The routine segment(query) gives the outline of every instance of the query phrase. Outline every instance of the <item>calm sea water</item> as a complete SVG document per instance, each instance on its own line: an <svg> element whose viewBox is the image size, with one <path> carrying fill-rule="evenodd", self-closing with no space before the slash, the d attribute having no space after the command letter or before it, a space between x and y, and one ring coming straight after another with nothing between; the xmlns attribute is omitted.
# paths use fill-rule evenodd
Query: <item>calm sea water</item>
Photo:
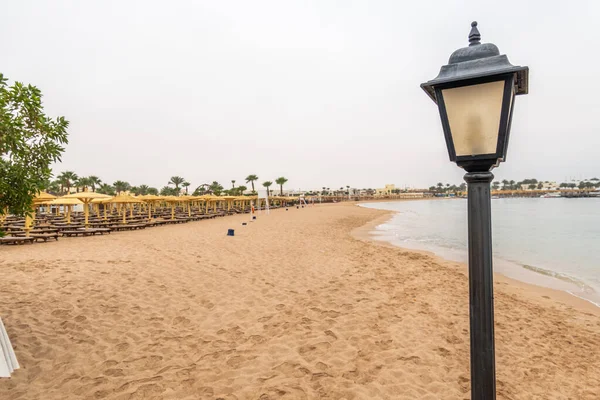
<svg viewBox="0 0 600 400"><path fill-rule="evenodd" d="M495 271L519 280L543 286L564 290L600 305L600 199L524 198L492 199L492 222ZM445 258L462 262L467 262L467 199L448 199L364 204L364 207L397 211L390 221L377 227L373 233L378 239L388 241L401 247L431 251Z"/></svg>

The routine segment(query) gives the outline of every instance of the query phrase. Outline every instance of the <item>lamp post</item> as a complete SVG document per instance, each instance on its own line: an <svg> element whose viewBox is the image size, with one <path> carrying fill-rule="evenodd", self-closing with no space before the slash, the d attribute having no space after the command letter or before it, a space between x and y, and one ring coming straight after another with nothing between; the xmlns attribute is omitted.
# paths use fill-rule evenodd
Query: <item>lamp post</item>
<svg viewBox="0 0 600 400"><path fill-rule="evenodd" d="M506 159L515 96L528 93L528 67L513 66L505 55L500 55L498 48L490 43L480 44L481 36L477 28L477 22L472 22L469 37L469 46L457 50L451 55L448 65L443 65L437 78L420 85L438 106L450 160L468 172L464 176L468 189L468 233L471 367L471 399L495 399L494 315L493 306L493 285L490 184L494 176L490 170Z"/></svg>

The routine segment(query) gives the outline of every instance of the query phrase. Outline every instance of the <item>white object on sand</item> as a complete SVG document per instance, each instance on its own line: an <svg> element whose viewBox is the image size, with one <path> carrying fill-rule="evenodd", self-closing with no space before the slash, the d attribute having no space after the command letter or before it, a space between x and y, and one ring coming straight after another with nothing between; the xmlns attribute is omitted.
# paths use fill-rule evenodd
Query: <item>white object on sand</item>
<svg viewBox="0 0 600 400"><path fill-rule="evenodd" d="M15 370L20 368L13 349L9 337L0 317L0 378L10 378L12 373Z"/></svg>

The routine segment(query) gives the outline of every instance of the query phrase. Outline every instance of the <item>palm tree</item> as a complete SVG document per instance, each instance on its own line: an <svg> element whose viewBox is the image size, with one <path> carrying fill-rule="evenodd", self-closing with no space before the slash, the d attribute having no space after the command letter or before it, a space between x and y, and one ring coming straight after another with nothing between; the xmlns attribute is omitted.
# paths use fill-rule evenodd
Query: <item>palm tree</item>
<svg viewBox="0 0 600 400"><path fill-rule="evenodd" d="M284 184L289 180L284 177L280 177L275 180L275 181L280 187L280 195L283 196L283 188L282 190L283 184Z"/></svg>
<svg viewBox="0 0 600 400"><path fill-rule="evenodd" d="M236 180L231 180L233 190L234 188L235 190L235 184Z"/></svg>
<svg viewBox="0 0 600 400"><path fill-rule="evenodd" d="M217 196L219 196L223 190L224 189L222 185L220 185L217 181L213 181L209 188L210 191Z"/></svg>
<svg viewBox="0 0 600 400"><path fill-rule="evenodd" d="M113 184L114 188L117 193L123 192L128 190L132 187L131 186L128 182L117 180L119 181L114 182Z"/></svg>
<svg viewBox="0 0 600 400"><path fill-rule="evenodd" d="M135 186L132 187L128 190L135 195L139 195L140 194L139 187Z"/></svg>
<svg viewBox="0 0 600 400"><path fill-rule="evenodd" d="M186 181L185 180L185 179L179 176L174 176L170 178L169 185L171 184L175 185L175 190L176 188L179 192L179 186Z"/></svg>
<svg viewBox="0 0 600 400"><path fill-rule="evenodd" d="M96 191L96 187L101 185L102 183L101 179L99 177L95 176L89 176L88 179L89 179L92 190L94 192Z"/></svg>
<svg viewBox="0 0 600 400"><path fill-rule="evenodd" d="M149 187L147 185L143 184L137 187L139 196L140 195L147 195L148 193Z"/></svg>
<svg viewBox="0 0 600 400"><path fill-rule="evenodd" d="M237 192L239 195L243 195L244 193L247 189L247 187L242 185L237 187Z"/></svg>
<svg viewBox="0 0 600 400"><path fill-rule="evenodd" d="M270 181L266 181L262 184L267 190L267 196L270 196L270 193L269 188L272 184L274 182Z"/></svg>
<svg viewBox="0 0 600 400"><path fill-rule="evenodd" d="M97 189L98 193L109 195L113 195L115 194L115 190L113 186L108 184L101 184Z"/></svg>
<svg viewBox="0 0 600 400"><path fill-rule="evenodd" d="M182 187L186 188L185 189L186 196L188 193L188 188L190 185L190 183L186 181L182 183Z"/></svg>
<svg viewBox="0 0 600 400"><path fill-rule="evenodd" d="M254 182L258 180L259 179L257 175L251 174L253 175L248 175L246 178L246 183L248 183L250 182L252 186L252 190L253 192L255 191Z"/></svg>
<svg viewBox="0 0 600 400"><path fill-rule="evenodd" d="M169 187L170 186L164 186L160 191L160 195L165 196L175 196L179 194L179 193L178 189Z"/></svg>
<svg viewBox="0 0 600 400"><path fill-rule="evenodd" d="M67 188L67 194L69 194L70 190L74 183L78 178L77 174L76 174L72 171L64 171L56 178L61 182L62 186Z"/></svg>
<svg viewBox="0 0 600 400"><path fill-rule="evenodd" d="M57 195L61 193L62 191L62 186L58 180L53 180L55 181L51 181L46 188L49 193Z"/></svg>
<svg viewBox="0 0 600 400"><path fill-rule="evenodd" d="M151 187L147 189L147 194L152 195L158 195L159 193L158 189L153 187Z"/></svg>
<svg viewBox="0 0 600 400"><path fill-rule="evenodd" d="M515 190L515 182L514 180L510 180L509 182L510 188L511 190Z"/></svg>
<svg viewBox="0 0 600 400"><path fill-rule="evenodd" d="M75 183L78 189L77 188L78 192L80 187L83 190L81 191L86 191L88 187L92 185L92 183L90 179L86 177L80 177Z"/></svg>

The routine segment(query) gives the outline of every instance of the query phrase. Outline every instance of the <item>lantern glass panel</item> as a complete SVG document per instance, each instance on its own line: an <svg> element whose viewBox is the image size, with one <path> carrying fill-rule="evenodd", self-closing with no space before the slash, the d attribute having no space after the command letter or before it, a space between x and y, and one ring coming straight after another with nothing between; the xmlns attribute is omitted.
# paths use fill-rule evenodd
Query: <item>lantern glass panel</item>
<svg viewBox="0 0 600 400"><path fill-rule="evenodd" d="M471 156L497 153L497 148L505 82L505 80L453 88L443 89L442 93L456 156Z"/></svg>

